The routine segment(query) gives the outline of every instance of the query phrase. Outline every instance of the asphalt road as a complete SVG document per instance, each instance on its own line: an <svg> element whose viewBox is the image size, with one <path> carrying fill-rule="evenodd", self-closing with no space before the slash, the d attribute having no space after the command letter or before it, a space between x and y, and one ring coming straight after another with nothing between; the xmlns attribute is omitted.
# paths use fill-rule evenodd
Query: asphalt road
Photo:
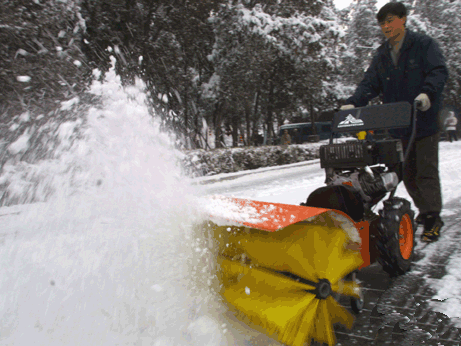
<svg viewBox="0 0 461 346"><path fill-rule="evenodd" d="M451 246L437 249L430 258L426 258L423 265L418 264L423 260L422 244L417 245L414 264L411 271L400 277L392 279L383 271L380 265L376 264L362 270L358 276L362 286L365 298L365 304L362 313L358 315L353 329L349 331L341 328L337 330L338 345L437 345L452 346L461 344L460 332L446 315L434 311L430 308L429 303L435 293L427 284L427 278L437 280L443 277L446 272L446 265L453 254L460 250L461 233L458 225L461 218L461 206L456 200L447 204L459 211L456 215L444 218L445 224L443 236L451 238ZM417 235L422 231L419 227Z"/></svg>

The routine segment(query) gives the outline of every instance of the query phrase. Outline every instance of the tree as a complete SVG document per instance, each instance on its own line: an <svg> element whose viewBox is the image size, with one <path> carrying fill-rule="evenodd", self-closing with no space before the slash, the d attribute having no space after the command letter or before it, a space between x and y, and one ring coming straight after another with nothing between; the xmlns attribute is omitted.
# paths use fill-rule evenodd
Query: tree
<svg viewBox="0 0 461 346"><path fill-rule="evenodd" d="M461 35L458 29L461 24L460 12L461 8L459 1L453 1L445 0L434 2L419 0L415 7L415 13L420 19L423 18L424 20L426 31L429 35L437 39L440 45L446 59L449 71L449 76L444 91L445 103L458 108L461 104L460 94L461 90L460 80L461 74L461 66L460 62L461 56L461 50L460 45L461 39Z"/></svg>
<svg viewBox="0 0 461 346"><path fill-rule="evenodd" d="M340 100L344 98L345 93L352 92L352 88L344 81L342 59L345 47L344 43L345 37L341 15L334 6L333 1L325 1L319 16L323 23L320 31L322 48L317 57L316 56L318 72L314 75L320 82L315 90L314 99L315 100L314 109L326 111L336 108Z"/></svg>
<svg viewBox="0 0 461 346"><path fill-rule="evenodd" d="M445 2L446 6L442 11L440 16L442 24L441 27L442 34L439 38L447 61L450 74L445 89L445 101L458 109L461 109L461 34L459 29L461 26L461 16L460 18L461 4L459 1L452 1L450 2Z"/></svg>
<svg viewBox="0 0 461 346"><path fill-rule="evenodd" d="M336 20L322 15L325 4L314 1L286 1L282 5L278 2L243 2L236 1L223 6L213 19L216 41L211 59L215 67L215 76L212 77L214 89L210 94L219 105L226 104L243 109L253 110L253 120L259 119L256 113L260 112L269 136L274 136L273 123L280 124L299 109L306 106L313 110L321 101L323 93L323 83L334 64L329 54L336 49L337 39L340 33ZM215 125L220 126L219 120ZM333 6L331 0L328 5ZM251 131L247 130L248 137Z"/></svg>
<svg viewBox="0 0 461 346"><path fill-rule="evenodd" d="M77 5L71 1L65 3L55 0L50 0L42 2L35 2L20 0L0 0L0 7L0 77L0 82L2 89L0 96L0 113L6 121L13 115L27 111L35 111L36 115L43 113L48 114L56 108L56 102L72 98L78 95L85 90L91 80L91 71L80 49L80 39L85 27Z"/></svg>
<svg viewBox="0 0 461 346"><path fill-rule="evenodd" d="M348 27L345 39L345 49L343 57L342 68L346 82L356 86L363 78L365 72L368 67L375 52L383 40L376 18L377 8L376 9L377 0L358 0L349 7L350 22L345 23Z"/></svg>
<svg viewBox="0 0 461 346"><path fill-rule="evenodd" d="M219 2L214 0L200 1L186 1L164 0L157 1L143 0L120 0L116 1L98 0L84 0L82 4L84 17L88 27L86 39L88 43L85 52L93 63L103 71L108 70L110 54L117 56L116 68L124 83L130 84L136 74L144 80L151 95L152 106L157 108L166 126L172 127L187 137L191 137L197 133L199 125L200 97L199 89L204 79L208 79L213 70L206 56L212 51L213 33L208 19L211 12L217 9Z"/></svg>
<svg viewBox="0 0 461 346"><path fill-rule="evenodd" d="M460 49L461 36L458 29L461 24L461 19L460 15L461 5L458 1L442 0L438 1L419 0L415 1L407 1L405 3L410 10L407 26L412 30L427 34L437 40L445 56L449 72L449 77L444 89L445 103L458 109L461 105L461 100L460 96L461 88L460 82L461 70L461 47Z"/></svg>

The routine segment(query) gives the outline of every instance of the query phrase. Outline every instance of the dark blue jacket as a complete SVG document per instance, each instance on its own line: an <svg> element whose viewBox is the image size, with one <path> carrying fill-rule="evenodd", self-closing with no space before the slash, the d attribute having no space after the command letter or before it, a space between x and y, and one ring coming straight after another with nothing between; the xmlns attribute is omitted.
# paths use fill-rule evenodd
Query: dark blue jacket
<svg viewBox="0 0 461 346"><path fill-rule="evenodd" d="M418 111L417 118L417 138L433 135L439 131L438 114L442 104L442 92L448 76L448 71L444 57L436 41L425 35L407 30L405 38L401 48L397 67L393 64L388 41L379 47L362 81L358 86L353 96L347 100L345 104L352 104L358 107L366 106L370 100L381 94L383 103L406 101L413 104L415 98L421 93L426 93L429 97L432 107L426 112ZM391 131L394 136L408 138L410 134L410 129Z"/></svg>

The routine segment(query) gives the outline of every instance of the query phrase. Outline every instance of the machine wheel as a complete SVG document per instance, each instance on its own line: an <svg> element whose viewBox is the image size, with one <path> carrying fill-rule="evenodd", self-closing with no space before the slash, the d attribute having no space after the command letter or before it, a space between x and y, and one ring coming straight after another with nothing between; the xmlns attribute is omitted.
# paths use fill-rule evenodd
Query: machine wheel
<svg viewBox="0 0 461 346"><path fill-rule="evenodd" d="M353 312L357 314L361 313L362 310L364 305L364 301L363 298L358 298L352 297L350 300L351 308Z"/></svg>
<svg viewBox="0 0 461 346"><path fill-rule="evenodd" d="M364 299L362 291L360 290L359 297L350 297L350 304L352 311L356 314L358 314L362 312L364 304ZM345 278L357 283L357 277L356 279L357 271L354 271L354 272L350 274Z"/></svg>
<svg viewBox="0 0 461 346"><path fill-rule="evenodd" d="M414 217L414 213L411 209L410 202L402 198L395 197L389 200L384 201L384 208L378 212L381 218L377 225L378 231L378 238L376 244L379 255L378 261L389 275L393 277L406 273L410 268L414 251L415 228Z"/></svg>
<svg viewBox="0 0 461 346"><path fill-rule="evenodd" d="M359 295L354 297L350 297L351 309L355 314L359 314L362 312L365 301L363 297L363 294L361 288L359 294ZM351 273L345 277L345 280L354 282L358 285L357 278L357 270L356 270Z"/></svg>

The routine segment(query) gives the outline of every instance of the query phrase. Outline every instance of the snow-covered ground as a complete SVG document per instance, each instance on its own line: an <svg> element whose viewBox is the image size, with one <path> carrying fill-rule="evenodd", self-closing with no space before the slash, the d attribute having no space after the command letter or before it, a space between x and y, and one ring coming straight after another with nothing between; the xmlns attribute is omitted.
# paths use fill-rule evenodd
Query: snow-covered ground
<svg viewBox="0 0 461 346"><path fill-rule="evenodd" d="M64 125L61 134L63 138L60 155L56 159L40 162L31 168L46 174L46 187L57 191L48 202L0 208L0 345L152 345L157 346L280 345L261 336L235 320L208 290L197 282L193 262L203 257L203 250L196 245L192 225L200 219L200 206L204 196L216 193L265 201L298 204L313 190L323 184L324 175L318 164L297 164L281 169L263 169L254 174L238 177L231 175L219 177L231 179L202 186L180 176L180 169L175 165L177 154L173 148L173 140L161 132L143 104L144 96L137 86L124 92L112 71L104 84L95 83L93 91L107 98L104 108L90 111L82 136L74 138L68 128L77 124ZM459 199L461 195L459 175L461 142L451 144L443 142L441 146L441 167L444 201ZM451 303L438 305L440 309L453 317L461 315L461 271L458 267L461 258L452 258L450 274L438 295ZM20 174L10 167L7 178L15 183L16 191L27 193ZM401 187L397 195L408 197ZM450 240L442 237L437 247Z"/></svg>

